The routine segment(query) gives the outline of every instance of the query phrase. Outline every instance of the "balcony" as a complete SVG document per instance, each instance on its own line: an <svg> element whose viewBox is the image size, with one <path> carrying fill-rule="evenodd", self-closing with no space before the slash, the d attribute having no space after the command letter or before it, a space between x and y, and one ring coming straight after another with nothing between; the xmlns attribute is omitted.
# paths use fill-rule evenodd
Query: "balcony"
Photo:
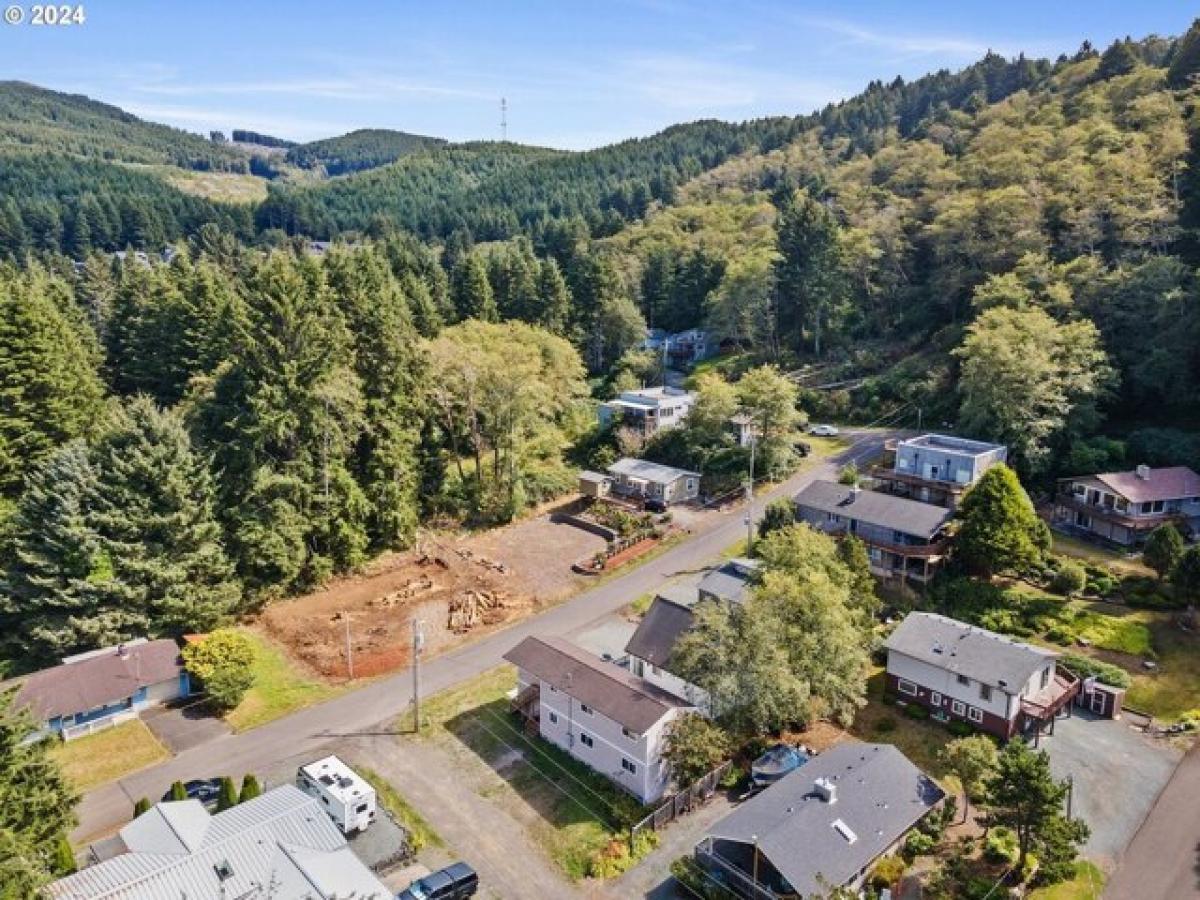
<svg viewBox="0 0 1200 900"><path fill-rule="evenodd" d="M1054 679L1044 688L1032 695L1021 699L1021 709L1025 716L1042 721L1052 718L1078 694L1081 688L1081 680L1073 673L1063 667L1056 667Z"/></svg>
<svg viewBox="0 0 1200 900"><path fill-rule="evenodd" d="M1094 517L1135 530L1151 530L1162 524L1180 522L1187 517L1179 512L1164 512L1155 514L1133 515L1102 504L1091 504L1074 493L1059 490L1055 498L1055 504L1060 507Z"/></svg>

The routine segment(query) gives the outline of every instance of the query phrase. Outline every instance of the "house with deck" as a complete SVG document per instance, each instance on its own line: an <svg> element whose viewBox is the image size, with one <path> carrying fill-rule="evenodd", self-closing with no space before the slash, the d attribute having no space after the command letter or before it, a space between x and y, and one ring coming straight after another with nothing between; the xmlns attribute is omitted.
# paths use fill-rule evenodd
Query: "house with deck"
<svg viewBox="0 0 1200 900"><path fill-rule="evenodd" d="M694 859L712 879L738 897L753 900L823 896L832 888L860 889L878 860L898 849L907 834L944 799L944 791L891 744L853 742L830 747L738 807L709 828L707 835L694 849Z"/></svg>
<svg viewBox="0 0 1200 900"><path fill-rule="evenodd" d="M963 721L1006 741L1020 733L1038 735L1048 728L1051 734L1058 714L1070 714L1071 703L1080 690L1080 679L1056 663L1059 654L936 613L914 612L908 615L885 641L887 656L886 688L904 703L917 703L930 710L932 718L942 722Z"/></svg>
<svg viewBox="0 0 1200 900"><path fill-rule="evenodd" d="M992 466L1006 462L1008 449L1002 445L942 434L926 434L896 441L894 447L894 459L891 467L872 469L871 476L885 492L924 502L955 509L964 493Z"/></svg>
<svg viewBox="0 0 1200 900"><path fill-rule="evenodd" d="M706 600L740 604L746 597L760 566L759 561L745 558L734 558L709 571L696 585L670 585L657 594L625 647L631 671L656 686L686 699L702 711L709 712L710 699L706 691L674 673L671 659L677 640L693 626L695 605Z"/></svg>
<svg viewBox="0 0 1200 900"><path fill-rule="evenodd" d="M662 386L621 392L617 398L603 403L598 407L598 421L601 428L617 423L634 431L644 439L648 439L660 431L674 428L681 424L690 411L696 400L696 393L680 388Z"/></svg>
<svg viewBox="0 0 1200 900"><path fill-rule="evenodd" d="M511 707L530 729L648 805L660 799L671 782L670 766L662 757L668 727L677 717L694 709L691 703L656 686L613 663L601 659L559 637L530 637L528 636L502 657L517 667L518 683Z"/></svg>
<svg viewBox="0 0 1200 900"><path fill-rule="evenodd" d="M198 799L159 803L120 829L117 855L49 884L47 894L53 900L164 900L168 898L272 898L276 900L389 900L395 895L362 863L317 800L291 785L283 785L222 812L210 814Z"/></svg>
<svg viewBox="0 0 1200 900"><path fill-rule="evenodd" d="M66 657L61 665L36 672L17 680L14 707L27 707L42 725L39 735L58 735L68 740L136 718L143 709L191 694L191 683L177 644L171 639L153 640L137 639L120 645Z"/></svg>
<svg viewBox="0 0 1200 900"><path fill-rule="evenodd" d="M881 577L927 583L947 556L949 546L946 531L954 513L944 507L825 480L816 480L795 495L794 500L798 519L816 529L835 536L854 535L866 544L872 572Z"/></svg>
<svg viewBox="0 0 1200 900"><path fill-rule="evenodd" d="M701 473L677 468L627 456L611 465L606 469L610 482L597 496L613 495L639 501L659 501L667 505L685 502L698 498L700 493Z"/></svg>
<svg viewBox="0 0 1200 900"><path fill-rule="evenodd" d="M1161 525L1171 523L1187 536L1200 535L1200 475L1185 466L1157 468L1141 465L1132 471L1063 478L1058 481L1052 517L1054 527L1124 548L1133 548L1143 544L1149 533Z"/></svg>

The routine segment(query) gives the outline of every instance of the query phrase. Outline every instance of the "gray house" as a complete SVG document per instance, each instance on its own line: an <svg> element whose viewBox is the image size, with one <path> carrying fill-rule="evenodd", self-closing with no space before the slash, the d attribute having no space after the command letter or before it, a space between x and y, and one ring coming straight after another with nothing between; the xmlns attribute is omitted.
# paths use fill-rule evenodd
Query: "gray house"
<svg viewBox="0 0 1200 900"><path fill-rule="evenodd" d="M644 500L658 500L669 505L695 499L699 496L701 477L700 473L667 466L640 459L628 457L617 461L606 469L612 481L608 491L619 496Z"/></svg>
<svg viewBox="0 0 1200 900"><path fill-rule="evenodd" d="M1185 466L1157 468L1141 465L1133 471L1066 478L1059 481L1053 516L1055 526L1123 547L1140 546L1153 529L1170 522L1185 534L1200 535L1200 476Z"/></svg>
<svg viewBox="0 0 1200 900"><path fill-rule="evenodd" d="M866 544L872 572L880 576L925 582L930 579L949 551L944 532L953 515L950 509L884 493L870 491L829 481L819 480L811 483L794 496L798 519L821 531L834 535L854 535Z"/></svg>
<svg viewBox="0 0 1200 900"><path fill-rule="evenodd" d="M602 428L617 422L639 433L642 438L649 438L659 431L677 427L686 417L696 400L695 392L667 386L624 391L616 399L600 404L597 411L599 424Z"/></svg>
<svg viewBox="0 0 1200 900"><path fill-rule="evenodd" d="M928 434L897 441L893 467L873 471L872 476L890 493L955 509L964 492L991 467L1007 460L1007 448L1002 445L941 434Z"/></svg>
<svg viewBox="0 0 1200 900"><path fill-rule="evenodd" d="M897 848L907 833L944 799L944 792L892 744L842 743L824 751L717 822L695 849L694 858L711 876L737 896L751 900L768 900L823 895L831 887L859 888L877 861Z"/></svg>

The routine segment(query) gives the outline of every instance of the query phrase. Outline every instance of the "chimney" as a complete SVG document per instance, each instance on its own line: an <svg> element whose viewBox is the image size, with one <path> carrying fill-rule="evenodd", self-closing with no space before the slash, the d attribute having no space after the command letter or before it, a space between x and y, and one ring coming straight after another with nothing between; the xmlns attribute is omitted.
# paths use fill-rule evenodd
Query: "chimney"
<svg viewBox="0 0 1200 900"><path fill-rule="evenodd" d="M837 802L837 794L836 785L831 778L817 778L814 783L814 790L821 800L830 805L835 805Z"/></svg>
<svg viewBox="0 0 1200 900"><path fill-rule="evenodd" d="M1149 480L1151 471L1150 466L1143 464L1137 466L1135 472L1137 477L1142 480Z"/></svg>

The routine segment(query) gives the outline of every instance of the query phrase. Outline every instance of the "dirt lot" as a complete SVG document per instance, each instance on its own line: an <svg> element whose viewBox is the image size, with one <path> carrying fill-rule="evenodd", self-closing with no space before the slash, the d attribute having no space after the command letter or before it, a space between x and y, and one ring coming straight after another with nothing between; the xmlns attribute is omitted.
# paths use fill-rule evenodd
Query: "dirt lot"
<svg viewBox="0 0 1200 900"><path fill-rule="evenodd" d="M603 539L569 525L552 523L544 514L504 528L465 537L423 536L414 550L380 557L361 575L337 579L318 592L269 606L260 623L293 654L327 678L347 677L344 614L349 614L355 678L390 672L409 663L412 618L423 619L427 650L442 651L469 633L477 634L522 617L573 592L583 580L569 569L574 560L604 548Z"/></svg>

